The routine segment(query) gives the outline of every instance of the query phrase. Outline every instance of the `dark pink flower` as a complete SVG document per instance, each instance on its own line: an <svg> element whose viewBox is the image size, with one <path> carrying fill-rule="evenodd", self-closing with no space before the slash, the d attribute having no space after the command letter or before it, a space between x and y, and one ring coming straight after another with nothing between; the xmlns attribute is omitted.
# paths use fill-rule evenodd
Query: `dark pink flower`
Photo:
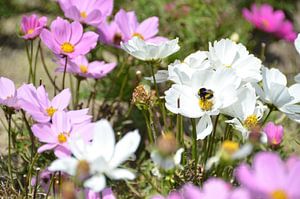
<svg viewBox="0 0 300 199"><path fill-rule="evenodd" d="M32 39L34 39L39 36L44 27L47 25L47 17L43 17L45 16L39 18L37 15L34 14L29 16L24 16L22 17L21 26L21 34L23 38L27 40Z"/></svg>
<svg viewBox="0 0 300 199"><path fill-rule="evenodd" d="M267 135L268 143L272 145L279 145L282 141L284 133L284 131L283 126L279 125L276 125L272 122L270 122L265 125L264 130L265 134Z"/></svg>
<svg viewBox="0 0 300 199"><path fill-rule="evenodd" d="M250 191L254 198L271 199L293 199L300 198L300 160L293 163L283 162L278 154L269 152L261 152L255 156L251 167L245 164L242 164L237 168L236 173L237 180L246 188Z"/></svg>
<svg viewBox="0 0 300 199"><path fill-rule="evenodd" d="M58 0L59 4L61 8L64 12L65 16L73 20L88 24L97 27L101 22L105 20L107 16L111 15L113 8L113 0Z"/></svg>
<svg viewBox="0 0 300 199"><path fill-rule="evenodd" d="M105 76L115 68L116 64L117 63L106 63L103 61L94 61L89 63L86 57L84 56L79 56L69 61L67 67L66 71L75 75L81 76L82 77L99 79ZM55 70L63 73L64 69L64 60L60 60L60 66Z"/></svg>
<svg viewBox="0 0 300 199"><path fill-rule="evenodd" d="M151 17L147 19L140 23L139 23L135 14L135 12L131 11L132 12L127 12L122 9L115 15L115 20L118 25L120 30L121 30L123 38L122 39L123 42L126 42L136 36L148 42L155 43L159 43L165 41L167 41L167 39L163 37L156 36L158 32L159 21L158 17Z"/></svg>
<svg viewBox="0 0 300 199"><path fill-rule="evenodd" d="M98 36L96 33L90 31L83 33L83 28L81 24L77 21L70 23L66 20L59 17L54 21L53 21L50 27L51 31L45 29L41 32L40 37L43 42L48 48L52 50L54 54L58 55L67 56L70 58L73 58L80 55L84 55L91 51L92 49L96 47Z"/></svg>
<svg viewBox="0 0 300 199"><path fill-rule="evenodd" d="M288 41L292 41L296 38L296 34L294 30L293 31L293 26L291 22L285 19L285 15L283 11L279 10L274 10L272 6L265 4L258 6L254 3L251 7L251 10L246 9L246 8L242 10L243 15L247 21L248 20L251 23L257 28L261 30L269 33L273 33L276 36L280 38L284 39Z"/></svg>

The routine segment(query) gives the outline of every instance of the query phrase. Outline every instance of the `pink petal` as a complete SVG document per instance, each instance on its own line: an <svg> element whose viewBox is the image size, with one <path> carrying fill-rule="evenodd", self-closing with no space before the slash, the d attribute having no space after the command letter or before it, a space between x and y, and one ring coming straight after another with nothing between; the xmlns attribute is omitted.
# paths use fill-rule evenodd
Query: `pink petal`
<svg viewBox="0 0 300 199"><path fill-rule="evenodd" d="M69 42L71 37L72 31L71 32L71 27L70 23L66 20L63 19L59 17L57 17L57 19L52 22L51 27L51 31L53 34L55 40L60 44L62 44L66 42Z"/></svg>
<svg viewBox="0 0 300 199"><path fill-rule="evenodd" d="M69 157L71 154L70 150L63 146L57 146L54 151L55 155L59 158Z"/></svg>
<svg viewBox="0 0 300 199"><path fill-rule="evenodd" d="M69 55L72 57L75 57L79 55L84 55L91 51L92 49L96 47L98 38L98 35L95 33L90 31L85 33L84 33L82 38L79 43L75 46L75 52Z"/></svg>
<svg viewBox="0 0 300 199"><path fill-rule="evenodd" d="M58 145L56 144L46 144L42 145L42 146L38 148L37 152L40 153L41 153L47 150L50 150L56 147Z"/></svg>
<svg viewBox="0 0 300 199"><path fill-rule="evenodd" d="M51 50L56 54L59 54L60 52L60 47L56 41L54 39L52 34L49 30L45 29L43 29L40 35L40 37L43 43Z"/></svg>
<svg viewBox="0 0 300 199"><path fill-rule="evenodd" d="M70 43L74 44L74 45L78 43L82 37L83 33L83 29L82 25L78 22L77 21L72 23L71 24L72 35L70 39Z"/></svg>
<svg viewBox="0 0 300 199"><path fill-rule="evenodd" d="M76 6L72 6L67 9L66 10L64 14L65 14L65 16L76 21L80 21L81 17L80 12Z"/></svg>
<svg viewBox="0 0 300 199"><path fill-rule="evenodd" d="M97 27L104 19L104 17L101 12L100 10L93 10L92 12L88 14L87 18L84 20L86 23Z"/></svg>
<svg viewBox="0 0 300 199"><path fill-rule="evenodd" d="M65 109L69 105L71 98L71 93L69 88L68 88L66 89L65 89L59 93L59 94L55 96L51 102L51 106L52 106L57 109L61 111Z"/></svg>
<svg viewBox="0 0 300 199"><path fill-rule="evenodd" d="M31 129L34 135L38 138L40 142L50 143L54 144L57 143L57 138L53 132L51 131L50 124L34 124Z"/></svg>
<svg viewBox="0 0 300 199"><path fill-rule="evenodd" d="M146 40L155 36L158 32L159 21L158 17L152 17L143 21L137 28L136 32L142 35L143 35L144 39Z"/></svg>

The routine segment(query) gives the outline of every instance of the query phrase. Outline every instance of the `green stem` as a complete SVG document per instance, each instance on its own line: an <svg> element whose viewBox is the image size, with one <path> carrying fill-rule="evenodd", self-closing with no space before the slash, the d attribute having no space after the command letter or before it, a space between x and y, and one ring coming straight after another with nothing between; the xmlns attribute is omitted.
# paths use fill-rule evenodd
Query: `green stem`
<svg viewBox="0 0 300 199"><path fill-rule="evenodd" d="M26 53L29 65L29 71L28 78L27 82L30 83L32 76L33 72L32 65L32 51L31 49L31 53L30 55L29 48L27 42L28 41L25 41L25 45ZM32 46L32 40L30 43L30 46ZM33 47L30 48L33 49Z"/></svg>
<svg viewBox="0 0 300 199"><path fill-rule="evenodd" d="M14 187L14 182L12 173L12 169L11 152L11 125L12 117L12 113L8 112L10 113L6 113L6 117L8 122L8 170L12 186Z"/></svg>
<svg viewBox="0 0 300 199"><path fill-rule="evenodd" d="M36 74L37 66L38 54L40 50L41 46L41 40L39 40L37 49L35 55L35 59L33 73L33 82L35 86L36 84Z"/></svg>
<svg viewBox="0 0 300 199"><path fill-rule="evenodd" d="M62 91L65 87L65 80L67 65L68 59L67 55L65 58L65 62L63 75L62 84Z"/></svg>
<svg viewBox="0 0 300 199"><path fill-rule="evenodd" d="M262 123L263 126L267 121L267 120L271 114L274 109L274 108L275 107L271 106L267 116L265 118Z"/></svg>
<svg viewBox="0 0 300 199"><path fill-rule="evenodd" d="M152 133L151 126L150 126L148 118L145 111L142 111L143 115L145 119L147 129L149 141L151 145L152 144L154 143L154 138L153 140Z"/></svg>
<svg viewBox="0 0 300 199"><path fill-rule="evenodd" d="M183 119L181 115L179 114L177 114L177 133L176 137L179 144L180 143L183 147L184 143L183 128Z"/></svg>
<svg viewBox="0 0 300 199"><path fill-rule="evenodd" d="M77 109L79 100L80 86L81 80L83 80L79 77L75 78L77 79L76 90L75 100L74 107L75 111Z"/></svg>
<svg viewBox="0 0 300 199"><path fill-rule="evenodd" d="M192 157L195 162L195 166L197 170L198 159L197 146L197 137L196 126L196 122L194 118L191 118L192 130L192 142L193 140L192 149Z"/></svg>
<svg viewBox="0 0 300 199"><path fill-rule="evenodd" d="M211 157L213 152L213 145L215 144L216 147L215 139L218 122L219 116L218 114L215 119L214 124L213 131L210 137L210 139L208 151L208 157Z"/></svg>
<svg viewBox="0 0 300 199"><path fill-rule="evenodd" d="M21 110L23 117L23 119L25 122L26 127L29 133L30 138L31 142L31 160L32 160L35 153L36 148L35 143L35 138L32 131L28 121L26 117L26 115L24 111L22 110Z"/></svg>

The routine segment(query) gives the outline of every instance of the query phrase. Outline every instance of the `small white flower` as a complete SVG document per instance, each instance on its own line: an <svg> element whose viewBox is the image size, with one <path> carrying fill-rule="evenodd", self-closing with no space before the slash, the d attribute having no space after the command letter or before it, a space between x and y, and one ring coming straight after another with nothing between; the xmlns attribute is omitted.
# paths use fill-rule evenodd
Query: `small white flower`
<svg viewBox="0 0 300 199"><path fill-rule="evenodd" d="M105 176L113 180L126 179L132 180L136 176L130 171L123 168L119 168L119 166L131 157L137 149L140 142L140 136L137 130L127 133L119 142L115 144L114 132L111 126L107 120L101 120L96 123L94 133L93 142L89 144L80 139L76 140L70 140L69 145L70 145L70 149L74 157L67 157L55 160L48 169L51 171L62 171L67 173L72 176L76 175L79 163L84 163L88 164L88 171L91 177L84 182L84 186L96 192L98 192L105 188L106 184Z"/></svg>
<svg viewBox="0 0 300 199"><path fill-rule="evenodd" d="M121 42L121 48L134 57L141 60L148 61L161 59L165 58L178 51L180 48L178 44L178 38L173 40L161 42L162 43L156 44L147 42L142 39L138 37L134 37L126 43Z"/></svg>
<svg viewBox="0 0 300 199"><path fill-rule="evenodd" d="M161 153L157 150L152 151L151 154L151 158L153 161L157 166L166 170L170 170L176 167L180 167L181 157L184 150L183 148L179 148L176 153L172 156L167 156L161 155Z"/></svg>
<svg viewBox="0 0 300 199"><path fill-rule="evenodd" d="M208 57L210 62L215 69L220 68L226 68L234 71L237 76L244 82L257 82L261 80L261 66L262 68L261 60L257 58L253 55L248 52L245 46L241 44L237 44L229 39L222 39L219 41L215 41L212 46L210 42L209 47Z"/></svg>

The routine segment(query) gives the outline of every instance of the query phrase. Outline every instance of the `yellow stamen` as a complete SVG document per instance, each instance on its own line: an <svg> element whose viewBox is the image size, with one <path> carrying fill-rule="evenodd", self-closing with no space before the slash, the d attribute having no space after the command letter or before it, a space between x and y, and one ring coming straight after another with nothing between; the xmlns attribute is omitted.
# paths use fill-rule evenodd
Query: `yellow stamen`
<svg viewBox="0 0 300 199"><path fill-rule="evenodd" d="M48 116L52 117L57 110L58 109L56 109L51 106L52 107L47 108L46 111L48 115Z"/></svg>
<svg viewBox="0 0 300 199"><path fill-rule="evenodd" d="M67 137L65 133L60 133L57 138L58 138L58 142L61 144L65 143L67 141Z"/></svg>
<svg viewBox="0 0 300 199"><path fill-rule="evenodd" d="M249 130L250 130L257 126L258 122L258 119L256 115L254 114L253 114L249 116L245 119L244 124L244 126Z"/></svg>
<svg viewBox="0 0 300 199"><path fill-rule="evenodd" d="M211 100L207 100L201 99L199 101L199 105L202 110L207 111L211 110L213 106L213 102Z"/></svg>
<svg viewBox="0 0 300 199"><path fill-rule="evenodd" d="M61 45L61 50L66 53L70 53L74 52L74 45L70 44L72 43L66 42Z"/></svg>
<svg viewBox="0 0 300 199"><path fill-rule="evenodd" d="M231 68L233 66L229 64L225 64L223 65L227 68Z"/></svg>
<svg viewBox="0 0 300 199"><path fill-rule="evenodd" d="M280 189L276 190L271 193L271 198L274 199L288 199L288 197L285 191Z"/></svg>
<svg viewBox="0 0 300 199"><path fill-rule="evenodd" d="M27 34L33 34L34 33L34 29L29 29L27 32Z"/></svg>
<svg viewBox="0 0 300 199"><path fill-rule="evenodd" d="M134 33L133 32L132 37L138 37L143 40L144 40L144 37L139 33Z"/></svg>
<svg viewBox="0 0 300 199"><path fill-rule="evenodd" d="M86 74L88 71L88 67L84 65L80 65L79 68L80 66L80 71L84 74Z"/></svg>
<svg viewBox="0 0 300 199"><path fill-rule="evenodd" d="M80 16L84 19L88 18L87 17L87 13L84 11L83 10L80 14Z"/></svg>
<svg viewBox="0 0 300 199"><path fill-rule="evenodd" d="M223 142L222 145L222 149L228 153L228 154L232 154L239 150L239 144L236 142L227 140Z"/></svg>
<svg viewBox="0 0 300 199"><path fill-rule="evenodd" d="M264 27L268 28L270 25L268 20L264 19L262 19L262 23Z"/></svg>

